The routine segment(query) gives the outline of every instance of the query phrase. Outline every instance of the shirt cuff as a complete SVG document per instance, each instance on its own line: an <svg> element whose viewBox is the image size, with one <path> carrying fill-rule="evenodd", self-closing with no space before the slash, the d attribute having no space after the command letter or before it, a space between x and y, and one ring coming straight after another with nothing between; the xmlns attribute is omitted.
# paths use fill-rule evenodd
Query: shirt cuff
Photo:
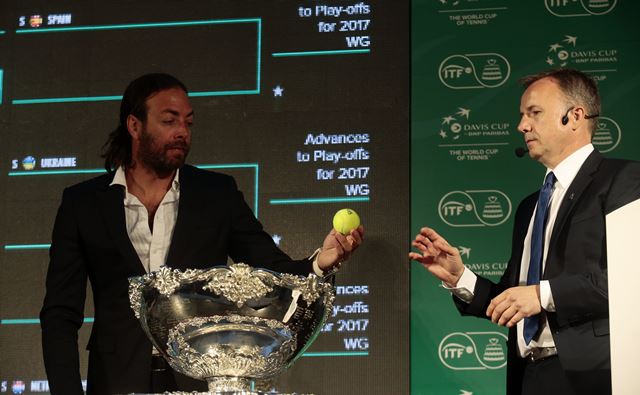
<svg viewBox="0 0 640 395"><path fill-rule="evenodd" d="M540 302L542 307L545 311L552 312L556 311L555 305L551 291L550 284L548 280L540 280Z"/></svg>
<svg viewBox="0 0 640 395"><path fill-rule="evenodd" d="M455 286L451 287L443 281L441 284L443 288L448 290L454 295L461 300L466 303L470 303L472 300L474 295L473 292L477 280L477 276L470 270L465 267L462 275Z"/></svg>
<svg viewBox="0 0 640 395"><path fill-rule="evenodd" d="M339 265L337 265L326 273L319 267L318 262L318 258L319 254L322 250L322 248L317 248L309 258L309 259L313 261L312 265L314 273L318 276L322 277L337 272L338 270Z"/></svg>

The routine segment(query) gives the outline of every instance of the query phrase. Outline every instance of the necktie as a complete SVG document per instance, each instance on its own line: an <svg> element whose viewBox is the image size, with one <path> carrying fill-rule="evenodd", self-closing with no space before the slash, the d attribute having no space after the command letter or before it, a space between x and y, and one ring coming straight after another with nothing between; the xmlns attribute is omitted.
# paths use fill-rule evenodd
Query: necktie
<svg viewBox="0 0 640 395"><path fill-rule="evenodd" d="M543 187L540 191L537 206L533 227L530 250L530 261L527 279L527 285L539 284L542 271L542 261L544 245L544 236L549 204L556 179L554 174L551 171L546 177ZM534 316L525 318L524 327L524 336L527 346L538 332L539 328L540 314Z"/></svg>

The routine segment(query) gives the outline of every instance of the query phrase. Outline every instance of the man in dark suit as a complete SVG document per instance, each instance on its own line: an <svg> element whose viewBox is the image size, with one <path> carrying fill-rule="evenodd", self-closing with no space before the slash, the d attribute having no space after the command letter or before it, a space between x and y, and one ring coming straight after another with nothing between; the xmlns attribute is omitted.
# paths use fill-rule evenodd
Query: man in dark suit
<svg viewBox="0 0 640 395"><path fill-rule="evenodd" d="M459 251L431 228L423 227L412 243L420 252L411 252L409 257L419 262L454 294L454 302L461 313L489 318L495 323L509 327L507 382L507 394L611 394L611 383L605 215L640 197L640 163L627 161L606 159L592 146L591 140L600 110L600 101L595 81L579 71L559 68L523 79L526 89L521 99L519 131L523 133L530 157L545 165L547 172L542 189L521 201L515 217L511 256L506 270L498 284L476 275L464 267Z"/></svg>
<svg viewBox="0 0 640 395"><path fill-rule="evenodd" d="M326 275L332 273L362 242L363 228L359 227L344 237L333 229L326 237L321 248L309 258L294 262L277 247L250 210L231 177L198 169L184 164L189 148L193 114L185 86L174 77L164 74L149 74L134 80L128 87L121 102L119 127L109 136L104 155L107 174L65 189L54 227L47 279L47 291L40 316L44 359L52 395L69 395L82 394L77 338L77 330L82 326L87 277L92 285L95 318L87 348L90 352L87 388L88 394L142 393L178 390L206 390L206 383L191 380L172 371L159 355L152 356L152 347L129 306L128 278L157 270L163 266L179 269L195 268L200 269L226 264L229 256L235 261L280 272Z"/></svg>

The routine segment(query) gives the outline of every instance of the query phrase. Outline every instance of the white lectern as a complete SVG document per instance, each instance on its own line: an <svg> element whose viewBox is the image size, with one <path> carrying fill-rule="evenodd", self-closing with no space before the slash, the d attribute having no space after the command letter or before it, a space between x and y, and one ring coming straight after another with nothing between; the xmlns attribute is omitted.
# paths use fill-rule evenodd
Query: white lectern
<svg viewBox="0 0 640 395"><path fill-rule="evenodd" d="M637 368L640 357L640 310L638 306L640 302L640 287L636 287L640 280L640 200L636 200L612 212L606 217L609 303L612 376L612 385L613 395L635 395L640 394L640 376Z"/></svg>

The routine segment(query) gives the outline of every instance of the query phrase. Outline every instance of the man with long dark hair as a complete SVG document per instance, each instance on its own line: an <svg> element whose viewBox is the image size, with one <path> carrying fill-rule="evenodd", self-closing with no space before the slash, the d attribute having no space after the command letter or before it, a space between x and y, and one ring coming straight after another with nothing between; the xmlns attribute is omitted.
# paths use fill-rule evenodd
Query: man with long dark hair
<svg viewBox="0 0 640 395"><path fill-rule="evenodd" d="M164 74L147 74L133 81L127 88L122 99L118 126L110 135L104 150L106 174L65 189L54 226L47 279L47 290L41 314L43 352L51 393L65 395L82 394L77 338L77 332L82 324L87 280L91 281L95 314L89 344L88 394L141 393L181 390L206 390L205 384L177 374L157 355L152 355L152 347L128 303L128 278L157 270L163 266L180 269L194 268L199 269L226 264L227 258L279 272L326 275L334 271L362 242L363 228L359 227L346 236L332 230L326 237L321 248L308 258L294 262L278 248L252 213L231 177L185 165L191 142L191 130L194 114L184 85L174 77Z"/></svg>

